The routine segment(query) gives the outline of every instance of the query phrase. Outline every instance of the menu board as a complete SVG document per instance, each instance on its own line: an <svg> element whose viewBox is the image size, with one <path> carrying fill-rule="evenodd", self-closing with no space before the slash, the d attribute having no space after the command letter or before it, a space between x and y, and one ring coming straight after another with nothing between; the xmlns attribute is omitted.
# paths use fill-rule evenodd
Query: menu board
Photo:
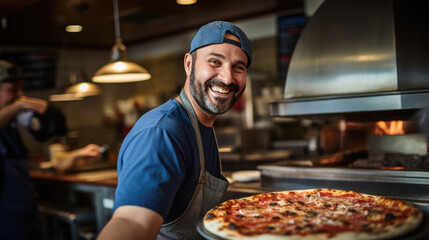
<svg viewBox="0 0 429 240"><path fill-rule="evenodd" d="M294 15L279 17L278 20L278 69L279 79L286 79L287 73L292 56L295 46L305 26L308 21L308 17L305 16L305 14L297 14L299 15Z"/></svg>
<svg viewBox="0 0 429 240"><path fill-rule="evenodd" d="M8 61L13 63L19 66L22 70L22 78L24 81L24 89L49 88L55 87L56 56L56 53L46 52L0 52L0 59Z"/></svg>

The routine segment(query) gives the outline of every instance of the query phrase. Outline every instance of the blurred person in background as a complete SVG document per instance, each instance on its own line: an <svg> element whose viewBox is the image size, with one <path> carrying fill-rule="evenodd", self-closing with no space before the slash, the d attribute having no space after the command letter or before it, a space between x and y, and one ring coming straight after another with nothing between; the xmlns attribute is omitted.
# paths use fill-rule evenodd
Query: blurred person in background
<svg viewBox="0 0 429 240"><path fill-rule="evenodd" d="M24 124L37 140L44 141L54 136L66 134L65 118L61 111L49 105L45 100L35 98L25 97L23 89L23 81L20 77L21 71L19 67L9 62L0 60L0 239L30 240L37 240L42 238L41 225L37 210L37 204L34 190L27 165L27 152L17 127ZM99 145L89 143L86 147L69 152L63 158L54 168L59 172L64 172L73 167L78 160L97 160L101 157Z"/></svg>

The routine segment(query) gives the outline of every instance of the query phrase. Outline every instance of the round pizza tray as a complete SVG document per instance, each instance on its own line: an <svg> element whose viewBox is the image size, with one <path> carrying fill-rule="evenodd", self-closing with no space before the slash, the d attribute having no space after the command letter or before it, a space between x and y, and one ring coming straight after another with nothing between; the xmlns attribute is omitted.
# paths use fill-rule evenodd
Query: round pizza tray
<svg viewBox="0 0 429 240"><path fill-rule="evenodd" d="M204 239L209 240L227 240L223 238L215 235L211 233L207 230L205 228L203 224L203 219L200 219L197 224L197 228L196 226L198 232Z"/></svg>
<svg viewBox="0 0 429 240"><path fill-rule="evenodd" d="M396 238L390 239L393 240L419 240L424 239L429 236L429 214L425 212L424 213L424 217L422 222L418 228L414 231L402 236ZM203 218L198 221L197 227L196 227L198 232L204 239L209 240L227 240L227 239L217 236L211 233L206 229L205 228L203 224Z"/></svg>

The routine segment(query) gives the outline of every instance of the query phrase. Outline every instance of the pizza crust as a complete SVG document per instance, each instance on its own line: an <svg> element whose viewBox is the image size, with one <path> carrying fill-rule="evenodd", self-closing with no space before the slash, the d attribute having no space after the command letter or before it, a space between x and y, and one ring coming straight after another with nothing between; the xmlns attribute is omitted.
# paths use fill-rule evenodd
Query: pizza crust
<svg viewBox="0 0 429 240"><path fill-rule="evenodd" d="M204 218L203 224L205 229L211 233L222 238L233 240L258 240L262 239L267 240L327 240L325 239L334 240L344 239L351 240L361 240L382 239L399 237L400 236L413 231L420 225L423 219L423 212L417 207L411 204L407 204L401 201L397 201L404 204L404 206L411 208L414 214L407 218L406 221L399 222L375 231L369 233L365 232L340 232L333 235L332 233L317 233L319 234L312 233L304 236L300 235L290 235L268 234L248 235L250 236L243 235L236 231L228 228L228 227L221 217L219 218L207 220ZM309 189L305 190L283 191L286 192L307 193L330 190L332 189ZM255 201L261 194L256 195L233 200L232 201L246 202L247 201ZM366 197L373 197L377 201L387 199L387 198L366 194L356 193ZM206 216L211 212L215 212L222 213L222 209L214 208L206 214ZM338 191L339 195L351 191L336 190L332 191ZM230 202L226 201L218 206L232 204L235 202ZM279 193L284 193L282 192L276 192Z"/></svg>

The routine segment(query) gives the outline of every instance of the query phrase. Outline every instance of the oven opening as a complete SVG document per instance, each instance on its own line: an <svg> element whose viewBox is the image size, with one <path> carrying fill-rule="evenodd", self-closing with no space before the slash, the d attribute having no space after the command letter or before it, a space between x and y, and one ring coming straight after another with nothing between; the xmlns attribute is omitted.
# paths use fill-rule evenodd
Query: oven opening
<svg viewBox="0 0 429 240"><path fill-rule="evenodd" d="M353 161L349 164L350 167L359 168L369 168L391 170L424 170L429 168L428 153L428 145L426 135L419 132L414 122L400 121L378 121L374 123L374 128L367 138L368 153L366 158L360 158Z"/></svg>

